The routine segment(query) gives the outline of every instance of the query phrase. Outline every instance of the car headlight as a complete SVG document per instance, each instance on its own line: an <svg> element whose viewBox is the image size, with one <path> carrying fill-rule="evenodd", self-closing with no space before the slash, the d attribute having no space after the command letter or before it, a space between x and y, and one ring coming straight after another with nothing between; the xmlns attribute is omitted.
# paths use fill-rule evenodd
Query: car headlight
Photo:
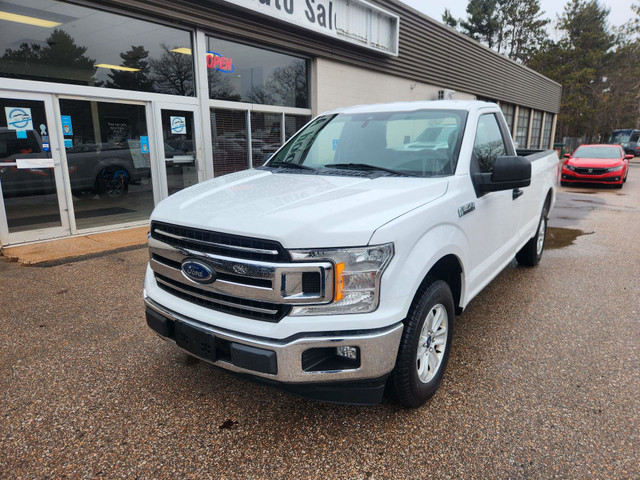
<svg viewBox="0 0 640 480"><path fill-rule="evenodd" d="M311 315L334 314L367 313L375 310L379 302L379 292L380 278L394 254L394 247L392 243L368 247L308 250L294 250L290 252L294 260L326 259L334 262L334 298L332 303L319 306L305 306L293 307L291 315Z"/></svg>
<svg viewBox="0 0 640 480"><path fill-rule="evenodd" d="M619 165L621 166L611 167L606 169L606 172L610 172L619 171L623 169L623 165Z"/></svg>
<svg viewBox="0 0 640 480"><path fill-rule="evenodd" d="M564 167L568 169L568 170L575 171L575 167L571 165L567 164L564 164Z"/></svg>

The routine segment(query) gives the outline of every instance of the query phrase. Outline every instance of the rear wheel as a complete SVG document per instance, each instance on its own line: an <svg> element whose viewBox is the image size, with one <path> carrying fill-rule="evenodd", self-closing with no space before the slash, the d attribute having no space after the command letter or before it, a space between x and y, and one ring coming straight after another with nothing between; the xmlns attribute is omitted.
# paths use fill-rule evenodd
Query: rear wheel
<svg viewBox="0 0 640 480"><path fill-rule="evenodd" d="M391 374L390 386L396 398L402 405L413 408L422 406L436 391L443 377L449 355L453 332L454 316L454 302L452 292L446 282L430 278L420 289L406 319L395 368Z"/></svg>
<svg viewBox="0 0 640 480"><path fill-rule="evenodd" d="M519 264L525 266L534 266L538 265L542 256L545 244L546 238L548 207L544 205L539 222L538 228L535 234L516 255L516 259Z"/></svg>

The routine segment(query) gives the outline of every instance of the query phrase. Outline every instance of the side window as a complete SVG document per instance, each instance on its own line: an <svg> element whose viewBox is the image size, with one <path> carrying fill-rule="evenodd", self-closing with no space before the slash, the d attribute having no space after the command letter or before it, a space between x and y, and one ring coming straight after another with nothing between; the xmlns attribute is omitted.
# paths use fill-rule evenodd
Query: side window
<svg viewBox="0 0 640 480"><path fill-rule="evenodd" d="M640 135L639 133L635 133L631 135L630 142L638 142Z"/></svg>
<svg viewBox="0 0 640 480"><path fill-rule="evenodd" d="M473 152L474 156L478 163L480 173L492 173L494 164L497 157L506 155L506 149L500 128L497 120L494 114L487 114L480 117L475 138Z"/></svg>

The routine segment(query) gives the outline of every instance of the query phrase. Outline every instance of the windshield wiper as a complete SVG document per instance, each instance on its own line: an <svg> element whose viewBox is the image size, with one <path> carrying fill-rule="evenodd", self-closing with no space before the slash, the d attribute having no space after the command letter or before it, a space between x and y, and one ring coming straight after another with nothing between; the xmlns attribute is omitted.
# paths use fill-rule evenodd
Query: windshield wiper
<svg viewBox="0 0 640 480"><path fill-rule="evenodd" d="M323 167L328 168L340 168L358 170L382 171L396 175L405 176L409 176L413 177L418 176L408 172L404 172L373 165L361 163L338 163L334 164L328 164Z"/></svg>
<svg viewBox="0 0 640 480"><path fill-rule="evenodd" d="M304 170L316 170L315 168L300 164L293 162L283 161L279 161L277 162L270 163L266 165L265 166L265 167L282 168L292 168Z"/></svg>

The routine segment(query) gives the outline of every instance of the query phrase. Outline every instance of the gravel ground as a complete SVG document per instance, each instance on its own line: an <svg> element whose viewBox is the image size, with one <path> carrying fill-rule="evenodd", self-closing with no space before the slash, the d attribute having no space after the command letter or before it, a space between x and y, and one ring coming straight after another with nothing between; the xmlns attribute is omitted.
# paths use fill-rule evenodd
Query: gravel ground
<svg viewBox="0 0 640 480"><path fill-rule="evenodd" d="M145 324L141 294L146 251L142 249L47 268L27 267L0 261L0 478L75 478L337 478L360 479L395 478L640 478L640 248L640 167L635 165L623 190L562 188L551 220L550 243L539 268L529 269L510 265L471 304L457 320L453 348L445 380L436 396L420 410L404 410L388 399L376 407L341 406L311 402L242 380L201 362L196 362L156 337Z"/></svg>

